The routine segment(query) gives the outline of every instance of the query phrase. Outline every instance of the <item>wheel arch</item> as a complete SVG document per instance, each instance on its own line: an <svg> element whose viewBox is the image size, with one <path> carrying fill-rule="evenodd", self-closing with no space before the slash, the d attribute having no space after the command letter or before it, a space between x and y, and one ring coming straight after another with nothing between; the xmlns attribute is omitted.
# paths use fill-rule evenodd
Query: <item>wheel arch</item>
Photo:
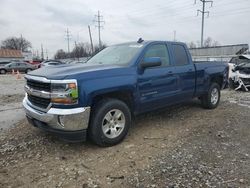
<svg viewBox="0 0 250 188"><path fill-rule="evenodd" d="M212 77L210 81L210 85L213 83L217 83L220 87L221 90L223 86L223 76L217 75L213 77Z"/></svg>
<svg viewBox="0 0 250 188"><path fill-rule="evenodd" d="M134 109L134 101L133 92L129 90L120 90L118 91L112 91L98 94L93 97L90 104L91 108L95 106L95 104L96 104L100 101L107 98L111 98L120 100L126 104L132 112Z"/></svg>

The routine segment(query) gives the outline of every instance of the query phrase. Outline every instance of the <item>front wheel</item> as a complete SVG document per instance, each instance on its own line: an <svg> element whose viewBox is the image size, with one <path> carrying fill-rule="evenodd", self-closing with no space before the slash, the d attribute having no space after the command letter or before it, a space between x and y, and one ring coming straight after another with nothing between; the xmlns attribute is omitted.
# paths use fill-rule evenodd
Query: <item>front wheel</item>
<svg viewBox="0 0 250 188"><path fill-rule="evenodd" d="M89 135L92 141L96 144L100 146L112 146L117 144L123 140L127 134L130 126L131 124L131 114L129 109L127 105L123 102L119 100L115 99L104 99L96 104L91 115L91 119L89 131Z"/></svg>
<svg viewBox="0 0 250 188"><path fill-rule="evenodd" d="M209 109L213 109L217 107L219 103L220 99L220 86L216 83L212 83L208 91L205 95L201 97L201 102L203 107Z"/></svg>
<svg viewBox="0 0 250 188"><path fill-rule="evenodd" d="M0 72L0 74L6 74L7 71L3 69L1 69Z"/></svg>

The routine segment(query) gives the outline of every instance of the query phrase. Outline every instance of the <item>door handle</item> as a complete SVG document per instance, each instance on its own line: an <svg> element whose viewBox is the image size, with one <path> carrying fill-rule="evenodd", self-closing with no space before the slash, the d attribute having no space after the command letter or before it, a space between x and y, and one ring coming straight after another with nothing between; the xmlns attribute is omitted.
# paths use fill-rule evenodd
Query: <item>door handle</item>
<svg viewBox="0 0 250 188"><path fill-rule="evenodd" d="M169 71L164 75L168 76L172 76L173 75L173 71Z"/></svg>

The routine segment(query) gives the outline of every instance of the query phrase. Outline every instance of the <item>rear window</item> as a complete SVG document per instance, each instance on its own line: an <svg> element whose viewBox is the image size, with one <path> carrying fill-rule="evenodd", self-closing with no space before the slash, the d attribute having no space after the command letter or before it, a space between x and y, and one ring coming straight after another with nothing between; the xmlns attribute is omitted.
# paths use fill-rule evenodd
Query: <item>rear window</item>
<svg viewBox="0 0 250 188"><path fill-rule="evenodd" d="M189 64L189 62L187 54L185 49L183 45L174 44L172 45L173 49L173 53L176 65L185 65Z"/></svg>

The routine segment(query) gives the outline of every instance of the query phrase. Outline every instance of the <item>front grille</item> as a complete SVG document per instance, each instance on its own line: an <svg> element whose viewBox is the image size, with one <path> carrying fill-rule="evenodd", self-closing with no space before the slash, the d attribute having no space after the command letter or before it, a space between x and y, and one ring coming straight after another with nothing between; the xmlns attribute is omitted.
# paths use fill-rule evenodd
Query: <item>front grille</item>
<svg viewBox="0 0 250 188"><path fill-rule="evenodd" d="M50 92L51 88L51 84L50 83L46 83L33 80L27 80L27 84L30 88L35 89L41 91L45 91Z"/></svg>
<svg viewBox="0 0 250 188"><path fill-rule="evenodd" d="M46 109L49 105L50 103L50 99L43 98L35 96L29 95L28 96L28 100L34 105L40 108Z"/></svg>

